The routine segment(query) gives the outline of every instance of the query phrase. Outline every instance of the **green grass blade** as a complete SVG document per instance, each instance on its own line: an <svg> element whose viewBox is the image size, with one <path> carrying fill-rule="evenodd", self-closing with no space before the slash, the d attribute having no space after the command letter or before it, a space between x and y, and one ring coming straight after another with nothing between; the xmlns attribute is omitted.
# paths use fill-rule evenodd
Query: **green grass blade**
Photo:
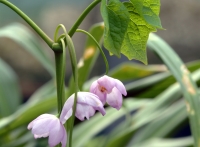
<svg viewBox="0 0 200 147"><path fill-rule="evenodd" d="M178 83L175 83L166 90L159 95L149 104L144 107L133 116L133 125L123 130L122 130L110 139L107 145L108 147L119 146L125 146L133 136L136 130L140 128L154 120L154 119L160 115L159 111L162 110L163 110L170 106L170 105L181 97L182 93L180 86ZM198 69L198 70L191 74L194 81L196 81L200 79L200 69Z"/></svg>
<svg viewBox="0 0 200 147"><path fill-rule="evenodd" d="M163 114L162 114L147 125L145 126L137 133L129 144L129 145L134 144L141 143L151 138L158 138L164 137L174 130L177 126L187 118L187 113L185 108L185 104L183 100L181 100L179 101L174 103L163 112Z"/></svg>
<svg viewBox="0 0 200 147"><path fill-rule="evenodd" d="M56 92L54 83L51 81L42 87L37 91L34 93L32 98L24 104L14 113L0 120L0 135L7 133L12 130L20 126L25 125L26 125L38 116L42 114L42 113L46 113L51 110L55 108L56 108L57 103L56 100Z"/></svg>
<svg viewBox="0 0 200 147"><path fill-rule="evenodd" d="M123 108L122 108L118 111L112 108L108 108L106 111L106 115L104 116L103 116L100 114L98 114L90 119L90 121L86 121L75 127L74 134L74 146L82 146L88 142L90 140L97 134L104 129L121 117L125 115L127 112L128 111ZM146 100L142 100L130 99L126 99L128 100L124 100L124 102L128 110L131 111L135 110L151 102L152 101Z"/></svg>
<svg viewBox="0 0 200 147"><path fill-rule="evenodd" d="M189 136L190 137L175 138L177 139L167 138L169 139L157 138L151 139L141 144L135 144L134 147L193 147L193 137Z"/></svg>
<svg viewBox="0 0 200 147"><path fill-rule="evenodd" d="M142 98L153 98L157 96L157 95L161 93L168 88L168 87L176 82L176 80L173 75L169 72L161 72L163 73L159 73L137 80L125 85L128 92L130 94L135 97ZM200 62L199 60L187 63L186 64L186 65L189 71L192 72L200 68ZM200 85L198 80L198 85Z"/></svg>
<svg viewBox="0 0 200 147"><path fill-rule="evenodd" d="M0 29L0 37L6 37L11 39L20 45L27 51L37 59L46 69L53 77L55 75L54 66L54 65L52 61L46 54L43 50L41 46L40 45L39 41L37 40L35 36L28 28L23 25L18 23L15 23L8 26L4 27Z"/></svg>
<svg viewBox="0 0 200 147"><path fill-rule="evenodd" d="M186 104L188 112L190 123L190 125L195 142L195 147L199 147L200 145L200 122L199 124L200 116L200 109L199 105L200 103L199 94L197 90L197 86L196 85L192 79L190 74L183 62L181 60L171 47L160 38L154 34L151 34L149 39L148 41L148 45L161 59L168 67L178 82L180 83L183 94L186 101Z"/></svg>
<svg viewBox="0 0 200 147"><path fill-rule="evenodd" d="M146 66L144 65L131 62L125 62L121 64L112 69L109 73L109 77L110 76L114 78L118 79L122 81L132 80L145 77L157 73L167 71L167 68L163 65L152 65Z"/></svg>
<svg viewBox="0 0 200 147"><path fill-rule="evenodd" d="M0 118L3 117L7 116L11 114L16 111L19 106L21 102L21 97L22 99L21 92L19 86L17 75L15 73L8 64L7 64L2 60L0 59L0 95Z"/></svg>

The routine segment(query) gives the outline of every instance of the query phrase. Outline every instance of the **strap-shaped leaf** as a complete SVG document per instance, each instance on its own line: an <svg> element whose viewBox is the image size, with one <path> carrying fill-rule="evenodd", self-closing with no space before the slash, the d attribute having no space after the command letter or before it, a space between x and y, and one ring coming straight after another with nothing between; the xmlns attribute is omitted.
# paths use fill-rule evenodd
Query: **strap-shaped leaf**
<svg viewBox="0 0 200 147"><path fill-rule="evenodd" d="M15 129L20 126L25 125L26 125L34 119L43 113L47 113L49 111L53 109L55 109L57 103L56 100L56 88L52 80L50 82L46 84L39 89L33 94L33 98L31 97L29 101L24 104L12 114L0 120L0 136L3 134Z"/></svg>
<svg viewBox="0 0 200 147"><path fill-rule="evenodd" d="M10 66L4 62L4 61L0 59L0 117L4 117L9 115L16 111L21 102L21 94L20 90L17 76Z"/></svg>
<svg viewBox="0 0 200 147"><path fill-rule="evenodd" d="M23 47L23 49L24 49L33 55L46 69L53 77L55 75L54 66L53 62L52 61L46 54L40 45L39 41L37 40L35 36L28 28L23 25L18 23L15 23L0 29L0 37L5 37L9 38L13 40Z"/></svg>
<svg viewBox="0 0 200 147"><path fill-rule="evenodd" d="M74 143L73 141L74 146L83 146L90 140L98 133L112 124L116 121L123 116L127 114L127 112L131 112L151 102L152 101L148 100L126 99L128 100L124 100L124 101L126 108L122 108L118 111L112 108L108 108L106 111L106 114L103 118L101 114L99 114L91 118L91 120L87 122L84 122L75 127L74 134ZM85 133L86 131L87 133L87 134Z"/></svg>
<svg viewBox="0 0 200 147"><path fill-rule="evenodd" d="M183 94L185 99L188 113L190 122L190 125L195 142L194 144L196 147L200 145L199 139L200 135L200 122L199 124L200 116L200 109L199 105L200 103L199 94L197 90L197 86L192 79L190 73L182 61L169 45L163 40L159 37L152 33L148 42L148 46L157 54L168 67L178 82L180 83L182 91Z"/></svg>
<svg viewBox="0 0 200 147"><path fill-rule="evenodd" d="M192 147L193 145L193 140L192 136L188 136L190 137L173 138L166 138L168 139L158 138L150 139L141 144L135 144L135 147Z"/></svg>
<svg viewBox="0 0 200 147"><path fill-rule="evenodd" d="M135 135L131 141L130 141L128 146L132 144L142 144L145 140L151 139L159 137L164 137L175 130L177 126L181 124L187 117L187 113L185 107L185 103L183 99L180 100L174 103L164 111L164 112L160 117L156 118L151 122L147 125L141 128L141 130ZM136 147L138 146L134 145L134 147Z"/></svg>
<svg viewBox="0 0 200 147"><path fill-rule="evenodd" d="M141 78L152 75L156 73L167 71L167 68L163 65L152 65L146 66L144 65L131 62L125 62L121 64L112 69L109 73L109 77L110 76L117 79L122 80L132 80Z"/></svg>

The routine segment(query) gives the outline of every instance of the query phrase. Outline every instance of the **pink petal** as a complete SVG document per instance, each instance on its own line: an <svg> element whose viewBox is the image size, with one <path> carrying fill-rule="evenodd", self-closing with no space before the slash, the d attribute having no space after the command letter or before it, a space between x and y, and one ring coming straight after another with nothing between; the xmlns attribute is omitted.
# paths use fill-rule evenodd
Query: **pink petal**
<svg viewBox="0 0 200 147"><path fill-rule="evenodd" d="M59 119L53 115L50 117L38 119L33 122L32 133L38 136L37 137L37 138L42 137L47 137L47 133L48 134L50 130L52 125L54 125L55 121Z"/></svg>
<svg viewBox="0 0 200 147"><path fill-rule="evenodd" d="M87 92L80 92L78 93L78 97L77 101L79 104L83 104L92 106L94 109L98 110L103 114L101 115L105 115L105 108L104 110L102 102L97 98L99 97L94 94Z"/></svg>
<svg viewBox="0 0 200 147"><path fill-rule="evenodd" d="M127 95L127 91L126 91L125 87L122 82L117 79L115 79L115 86L120 92L122 94L125 96Z"/></svg>
<svg viewBox="0 0 200 147"><path fill-rule="evenodd" d="M100 106L104 105L102 103L98 98L98 96L92 93L88 92L78 92L78 97L77 101L78 103L90 105L94 107Z"/></svg>
<svg viewBox="0 0 200 147"><path fill-rule="evenodd" d="M32 129L33 126L33 122L34 120L28 124L27 128L28 130Z"/></svg>
<svg viewBox="0 0 200 147"><path fill-rule="evenodd" d="M97 81L99 85L105 88L106 88L108 94L109 93L110 93L114 87L115 85L115 80L112 78L105 75L104 76L98 79Z"/></svg>
<svg viewBox="0 0 200 147"><path fill-rule="evenodd" d="M64 131L63 126L60 122L58 118L55 122L54 120L54 124L52 124L52 125L49 136L48 142L50 147L53 147L60 143L63 138L63 137L65 133L65 129Z"/></svg>
<svg viewBox="0 0 200 147"><path fill-rule="evenodd" d="M34 138L37 139L37 138L48 137L49 136L49 132L47 133L46 133L38 135L34 134Z"/></svg>
<svg viewBox="0 0 200 147"><path fill-rule="evenodd" d="M103 104L104 106L106 102L106 99L107 93L103 92L105 93L101 92L98 88L94 94L98 96L98 98Z"/></svg>
<svg viewBox="0 0 200 147"><path fill-rule="evenodd" d="M67 139L67 134L64 126L62 124L63 133L64 131L63 137L61 141L62 147L66 147Z"/></svg>
<svg viewBox="0 0 200 147"><path fill-rule="evenodd" d="M88 115L90 117L86 117L89 121L89 118L95 114L95 109L93 107L89 106Z"/></svg>
<svg viewBox="0 0 200 147"><path fill-rule="evenodd" d="M45 137L49 136L49 141L48 139L49 145L50 147L54 147L55 146L61 142L62 143L62 147L64 147L66 146L67 138L66 138L67 136L66 131L64 127L60 121L56 116L49 114L43 114L38 117L30 123L29 122L28 129L31 129L32 127L32 132L34 135L35 139L43 137Z"/></svg>
<svg viewBox="0 0 200 147"><path fill-rule="evenodd" d="M117 88L113 88L112 92L111 93L107 95L107 103L111 106L117 109L118 110L121 108L122 104L122 95L118 89Z"/></svg>
<svg viewBox="0 0 200 147"><path fill-rule="evenodd" d="M67 113L64 118L66 120L67 120L71 117L73 112L72 107ZM63 122L63 124L64 124L64 123Z"/></svg>
<svg viewBox="0 0 200 147"><path fill-rule="evenodd" d="M79 120L83 121L85 116L85 112L83 107L81 106L83 105L77 104L76 108L76 112L75 115Z"/></svg>
<svg viewBox="0 0 200 147"><path fill-rule="evenodd" d="M97 88L98 90L98 85L97 81L95 81L91 84L90 88L90 92L94 93L96 90Z"/></svg>
<svg viewBox="0 0 200 147"><path fill-rule="evenodd" d="M97 82L98 81L94 81L91 86L90 88L90 92L98 96L98 97L103 104L107 103L106 102L106 98L107 92L101 92L98 87L99 86Z"/></svg>
<svg viewBox="0 0 200 147"><path fill-rule="evenodd" d="M30 130L31 128L32 130L33 125L36 120L47 118L50 118L54 115L48 114L43 114L39 116L31 122L29 123L27 128Z"/></svg>
<svg viewBox="0 0 200 147"><path fill-rule="evenodd" d="M94 108L97 110L104 116L106 113L106 112L103 106L102 107Z"/></svg>
<svg viewBox="0 0 200 147"><path fill-rule="evenodd" d="M92 116L94 115L95 111L91 106L83 104L77 104L76 111L76 117L82 121L83 121L85 117L88 119Z"/></svg>
<svg viewBox="0 0 200 147"><path fill-rule="evenodd" d="M62 124L64 124L68 118L72 115L72 109L74 102L74 94L70 96L67 100L64 105L60 116L60 120Z"/></svg>

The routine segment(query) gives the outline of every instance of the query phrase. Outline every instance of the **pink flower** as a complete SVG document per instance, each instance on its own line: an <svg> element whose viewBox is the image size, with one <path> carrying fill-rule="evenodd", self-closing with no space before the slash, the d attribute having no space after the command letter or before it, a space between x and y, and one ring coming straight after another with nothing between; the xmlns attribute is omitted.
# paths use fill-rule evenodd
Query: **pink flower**
<svg viewBox="0 0 200 147"><path fill-rule="evenodd" d="M117 109L118 111L121 108L122 104L122 93L125 97L127 94L125 87L122 82L116 79L109 77L105 75L104 76L93 82L90 88L90 92L91 92L97 95L100 99L103 104L107 103L106 102L111 106Z"/></svg>
<svg viewBox="0 0 200 147"><path fill-rule="evenodd" d="M96 95L89 92L78 92L77 95L77 103L75 115L77 118L83 121L85 117L88 119L95 114L95 110L96 110L100 111L102 115L106 115L104 114L106 113L102 103ZM72 114L73 109L75 94L71 95L65 103L62 110L60 117L60 120L63 124Z"/></svg>
<svg viewBox="0 0 200 147"><path fill-rule="evenodd" d="M56 116L49 114L42 114L31 122L29 123L28 128L29 130L32 129L32 133L34 134L35 139L43 137L48 137L49 135L48 143L50 147L54 147L55 146L61 142L62 143L62 147L64 147L66 146L67 136L65 128L58 118Z"/></svg>

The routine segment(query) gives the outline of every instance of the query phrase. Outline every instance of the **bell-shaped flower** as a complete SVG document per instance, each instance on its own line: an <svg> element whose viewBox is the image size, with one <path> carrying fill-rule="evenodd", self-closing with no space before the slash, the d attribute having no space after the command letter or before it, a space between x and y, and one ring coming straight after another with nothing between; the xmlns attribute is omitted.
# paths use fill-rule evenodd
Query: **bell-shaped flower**
<svg viewBox="0 0 200 147"><path fill-rule="evenodd" d="M91 92L97 95L100 99L103 104L107 103L106 102L111 106L117 109L118 111L121 108L122 104L122 93L125 97L127 95L127 91L126 91L125 87L122 82L117 79L112 78L105 75L104 76L93 82L90 88L90 92Z"/></svg>
<svg viewBox="0 0 200 147"><path fill-rule="evenodd" d="M48 137L49 135L48 143L50 147L53 147L60 143L62 144L62 147L66 147L67 137L66 131L65 128L58 118L56 116L49 114L42 114L31 122L29 123L28 128L29 130L32 129L32 133L34 134L35 139L43 137Z"/></svg>
<svg viewBox="0 0 200 147"><path fill-rule="evenodd" d="M78 92L77 95L77 102L75 116L82 121L83 121L85 117L88 119L92 116L94 115L96 110L100 111L100 112L103 116L106 113L102 103L99 99L98 96L92 93L88 92ZM75 93L68 98L63 107L60 117L60 121L63 123L72 115L74 102L75 97Z"/></svg>

